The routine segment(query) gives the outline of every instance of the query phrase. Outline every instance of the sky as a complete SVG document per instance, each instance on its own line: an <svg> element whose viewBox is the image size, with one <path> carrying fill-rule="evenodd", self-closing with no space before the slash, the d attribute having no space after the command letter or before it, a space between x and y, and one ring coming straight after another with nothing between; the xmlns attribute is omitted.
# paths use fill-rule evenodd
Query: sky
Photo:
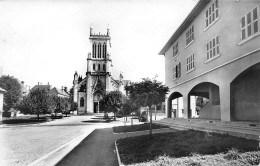
<svg viewBox="0 0 260 166"><path fill-rule="evenodd" d="M24 84L32 87L40 82L42 84L50 84L54 87L68 86L68 88L72 87L73 76L75 72L85 77L87 66L87 56L91 48L89 44L89 30L91 25L95 33L106 34L107 28L110 29L113 68L112 71L113 78L118 79L121 71L125 79L135 82L141 81L142 78L152 78L158 76L156 79L164 83L165 77L164 56L158 53L194 7L199 0L18 0L0 0L0 69L3 75L11 75L26 83Z"/></svg>

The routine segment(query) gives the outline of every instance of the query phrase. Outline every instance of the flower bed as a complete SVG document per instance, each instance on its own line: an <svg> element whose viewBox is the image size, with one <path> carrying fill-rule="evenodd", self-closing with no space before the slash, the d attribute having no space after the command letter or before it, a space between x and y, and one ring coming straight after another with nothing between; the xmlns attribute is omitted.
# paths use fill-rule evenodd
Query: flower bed
<svg viewBox="0 0 260 166"><path fill-rule="evenodd" d="M174 161L168 161L169 159L174 160L181 157L185 157L188 162L187 156L193 156L194 154L205 155L212 155L216 154L223 153L223 155L220 162L226 162L223 160L239 160L242 158L237 155L225 155L228 157L223 157L229 150L234 148L238 150L237 154L240 154L240 152L257 151L258 142L254 140L249 140L242 138L232 136L228 135L224 135L215 133L209 134L205 132L192 130L186 131L179 131L168 133L154 134L152 138L148 135L146 135L135 137L130 137L118 140L117 142L120 156L123 164L134 164L139 163L146 162L146 165L154 165L158 161L158 156L165 156L159 160L161 161L166 159L165 163L170 163ZM260 158L259 151L251 157L245 156L244 158L249 161L246 165L252 160L251 163L255 163L259 164ZM198 163L194 163L191 165L201 165L199 160ZM169 165L167 164L158 164L161 165Z"/></svg>

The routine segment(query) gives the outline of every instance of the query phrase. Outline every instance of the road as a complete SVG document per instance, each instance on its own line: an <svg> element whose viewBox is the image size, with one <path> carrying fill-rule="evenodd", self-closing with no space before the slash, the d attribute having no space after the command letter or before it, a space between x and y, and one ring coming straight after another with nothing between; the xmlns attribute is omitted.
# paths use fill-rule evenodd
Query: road
<svg viewBox="0 0 260 166"><path fill-rule="evenodd" d="M91 129L96 128L100 128L113 127L117 122L107 123L103 123L97 122L98 118L93 116L73 116L53 121L40 124L21 125L9 126L0 125L0 166L24 166L29 164L70 141L86 132Z"/></svg>

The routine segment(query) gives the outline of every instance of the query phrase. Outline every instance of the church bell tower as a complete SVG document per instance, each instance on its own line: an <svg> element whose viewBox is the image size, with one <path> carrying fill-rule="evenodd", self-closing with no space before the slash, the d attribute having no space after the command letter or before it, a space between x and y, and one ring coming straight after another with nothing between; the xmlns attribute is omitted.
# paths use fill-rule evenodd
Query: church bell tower
<svg viewBox="0 0 260 166"><path fill-rule="evenodd" d="M111 83L111 69L112 65L111 56L111 46L110 39L111 41L110 32L108 28L106 34L99 34L101 33L95 34L93 31L92 27L90 27L90 33L89 40L91 48L90 50L91 50L88 54L87 62L86 83L86 100L85 113L89 112L92 113L98 113L102 111L99 108L99 102L102 98L106 91L110 91Z"/></svg>

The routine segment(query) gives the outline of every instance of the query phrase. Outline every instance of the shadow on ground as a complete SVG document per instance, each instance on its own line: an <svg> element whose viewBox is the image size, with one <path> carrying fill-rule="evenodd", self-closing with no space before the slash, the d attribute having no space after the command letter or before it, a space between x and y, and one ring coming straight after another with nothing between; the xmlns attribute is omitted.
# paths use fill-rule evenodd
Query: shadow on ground
<svg viewBox="0 0 260 166"><path fill-rule="evenodd" d="M109 123L114 121L112 120L107 120L101 119L103 120L93 120L81 121L84 123Z"/></svg>
<svg viewBox="0 0 260 166"><path fill-rule="evenodd" d="M104 120L104 118L102 117L95 117L90 119L97 119ZM106 118L109 119L114 119L112 118Z"/></svg>

